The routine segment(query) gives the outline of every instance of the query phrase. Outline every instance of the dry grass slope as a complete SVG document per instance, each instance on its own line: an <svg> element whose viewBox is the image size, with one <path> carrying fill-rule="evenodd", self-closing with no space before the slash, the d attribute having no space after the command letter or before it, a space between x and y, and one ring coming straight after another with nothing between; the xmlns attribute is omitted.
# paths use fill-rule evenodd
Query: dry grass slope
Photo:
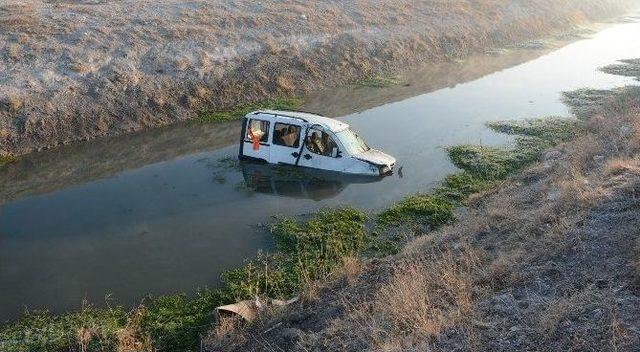
<svg viewBox="0 0 640 352"><path fill-rule="evenodd" d="M309 2L199 0L187 2L180 0L75 0L35 1L7 0L0 3L0 153L18 155L34 150L104 135L114 135L193 118L206 111L225 110L237 105L302 94L324 87L367 77L408 64L462 57L472 52L528 39L590 20L619 14L636 0L550 0L516 1L510 0L348 1L328 0Z"/></svg>

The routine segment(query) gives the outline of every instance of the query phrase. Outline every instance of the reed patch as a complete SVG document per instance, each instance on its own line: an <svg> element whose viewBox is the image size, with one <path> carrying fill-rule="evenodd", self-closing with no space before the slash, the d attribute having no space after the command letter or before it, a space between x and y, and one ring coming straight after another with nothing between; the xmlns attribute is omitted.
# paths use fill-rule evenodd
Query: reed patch
<svg viewBox="0 0 640 352"><path fill-rule="evenodd" d="M283 97L279 98L276 98L256 103L251 103L243 104L231 109L207 111L202 113L198 116L198 121L205 123L231 121L240 119L247 114L253 111L264 109L287 110L293 110L300 107L302 104L302 99L295 97Z"/></svg>

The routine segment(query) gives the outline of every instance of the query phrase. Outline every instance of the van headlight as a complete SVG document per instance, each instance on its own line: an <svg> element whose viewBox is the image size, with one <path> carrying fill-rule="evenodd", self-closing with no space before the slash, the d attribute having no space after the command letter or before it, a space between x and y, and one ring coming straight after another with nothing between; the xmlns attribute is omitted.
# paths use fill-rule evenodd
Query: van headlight
<svg viewBox="0 0 640 352"><path fill-rule="evenodd" d="M387 165L383 165L379 167L380 176L381 175L386 175L390 173L391 172L391 168Z"/></svg>

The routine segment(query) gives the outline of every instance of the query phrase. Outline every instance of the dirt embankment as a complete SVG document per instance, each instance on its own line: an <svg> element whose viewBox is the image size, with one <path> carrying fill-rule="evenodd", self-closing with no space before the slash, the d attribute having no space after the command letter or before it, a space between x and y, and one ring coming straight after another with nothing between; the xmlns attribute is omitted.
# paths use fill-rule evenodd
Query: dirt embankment
<svg viewBox="0 0 640 352"><path fill-rule="evenodd" d="M475 51L510 43L589 21L619 14L637 1L631 0L537 0L527 1L503 0L411 1L403 0L325 1L307 2L198 0L187 2L175 0L67 0L33 1L7 0L0 3L0 153L22 154L37 149L105 135L115 135L192 118L203 110L224 108L244 102L284 95L296 95L408 64L462 57Z"/></svg>
<svg viewBox="0 0 640 352"><path fill-rule="evenodd" d="M252 325L220 334L214 332L209 351L492 351L636 351L640 349L640 162L640 87L632 86L611 91L583 90L567 93L565 99L578 119L570 139L542 153L540 161L480 194L473 195L456 223L416 238L397 255L346 266L333 281L308 288L299 302L283 311L268 313ZM604 70L639 78L640 60L627 60ZM470 159L472 168L488 161L501 164L500 157ZM523 127L504 125L507 133L523 132ZM551 127L547 132L562 132Z"/></svg>

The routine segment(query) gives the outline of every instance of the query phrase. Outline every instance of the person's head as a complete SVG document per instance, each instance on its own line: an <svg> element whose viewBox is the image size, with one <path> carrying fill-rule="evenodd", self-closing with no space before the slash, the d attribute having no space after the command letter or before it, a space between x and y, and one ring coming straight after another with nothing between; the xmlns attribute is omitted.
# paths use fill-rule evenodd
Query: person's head
<svg viewBox="0 0 640 352"><path fill-rule="evenodd" d="M296 128L294 126L290 125L288 128L287 133L290 134L296 133Z"/></svg>
<svg viewBox="0 0 640 352"><path fill-rule="evenodd" d="M311 138L314 140L318 140L320 138L318 132L313 132Z"/></svg>

